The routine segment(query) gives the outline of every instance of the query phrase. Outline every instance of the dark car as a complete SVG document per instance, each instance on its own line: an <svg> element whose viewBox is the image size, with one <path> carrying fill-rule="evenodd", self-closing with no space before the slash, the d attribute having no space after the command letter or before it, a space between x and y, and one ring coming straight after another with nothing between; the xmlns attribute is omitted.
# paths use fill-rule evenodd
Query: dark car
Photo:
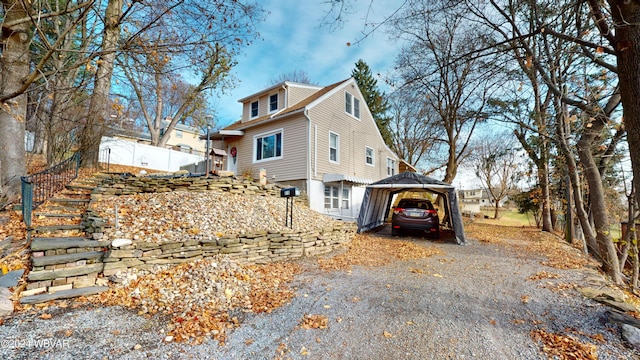
<svg viewBox="0 0 640 360"><path fill-rule="evenodd" d="M405 230L423 231L435 238L439 238L439 220L438 213L429 199L401 199L393 211L392 222L392 228L391 232L393 236L399 235Z"/></svg>

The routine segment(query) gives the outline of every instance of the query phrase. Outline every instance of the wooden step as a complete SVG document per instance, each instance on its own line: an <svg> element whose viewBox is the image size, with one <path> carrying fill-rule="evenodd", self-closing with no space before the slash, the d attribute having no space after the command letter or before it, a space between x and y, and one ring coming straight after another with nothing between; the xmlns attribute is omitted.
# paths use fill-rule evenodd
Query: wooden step
<svg viewBox="0 0 640 360"><path fill-rule="evenodd" d="M109 246L110 242L109 240L103 241L93 240L83 237L37 237L32 239L31 248L32 251L39 251L74 248L92 248Z"/></svg>

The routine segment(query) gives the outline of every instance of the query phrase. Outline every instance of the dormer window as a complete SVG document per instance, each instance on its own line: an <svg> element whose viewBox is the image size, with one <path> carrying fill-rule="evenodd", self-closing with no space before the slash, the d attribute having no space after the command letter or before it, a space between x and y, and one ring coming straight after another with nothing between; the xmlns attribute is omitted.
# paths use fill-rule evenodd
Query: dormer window
<svg viewBox="0 0 640 360"><path fill-rule="evenodd" d="M250 104L251 118L254 118L258 116L258 101L255 101Z"/></svg>
<svg viewBox="0 0 640 360"><path fill-rule="evenodd" d="M273 112L277 110L278 110L278 95L277 93L269 96L269 112Z"/></svg>

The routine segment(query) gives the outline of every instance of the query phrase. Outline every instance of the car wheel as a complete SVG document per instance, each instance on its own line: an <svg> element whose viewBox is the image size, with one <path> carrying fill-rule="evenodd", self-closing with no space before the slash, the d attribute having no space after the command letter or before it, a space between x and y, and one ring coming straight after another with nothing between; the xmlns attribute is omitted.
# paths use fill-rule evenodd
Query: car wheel
<svg viewBox="0 0 640 360"><path fill-rule="evenodd" d="M433 233L432 232L432 237L435 239L439 239L440 237L440 232L438 231Z"/></svg>
<svg viewBox="0 0 640 360"><path fill-rule="evenodd" d="M399 229L392 228L391 231L391 235L393 236L397 236L401 235L398 233L400 233Z"/></svg>

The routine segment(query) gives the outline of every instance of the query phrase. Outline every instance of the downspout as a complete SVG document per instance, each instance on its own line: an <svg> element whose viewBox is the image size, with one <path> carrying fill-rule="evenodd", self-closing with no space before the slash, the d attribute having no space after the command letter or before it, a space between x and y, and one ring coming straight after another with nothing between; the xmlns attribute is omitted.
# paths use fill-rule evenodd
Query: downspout
<svg viewBox="0 0 640 360"><path fill-rule="evenodd" d="M311 162L311 120L308 113L308 109L305 109L303 113L307 121L307 135L308 139L307 144L307 174L306 173L307 183L306 188L307 190L308 206L311 207ZM315 165L314 167L314 173L315 171ZM314 145L315 148L315 142Z"/></svg>

